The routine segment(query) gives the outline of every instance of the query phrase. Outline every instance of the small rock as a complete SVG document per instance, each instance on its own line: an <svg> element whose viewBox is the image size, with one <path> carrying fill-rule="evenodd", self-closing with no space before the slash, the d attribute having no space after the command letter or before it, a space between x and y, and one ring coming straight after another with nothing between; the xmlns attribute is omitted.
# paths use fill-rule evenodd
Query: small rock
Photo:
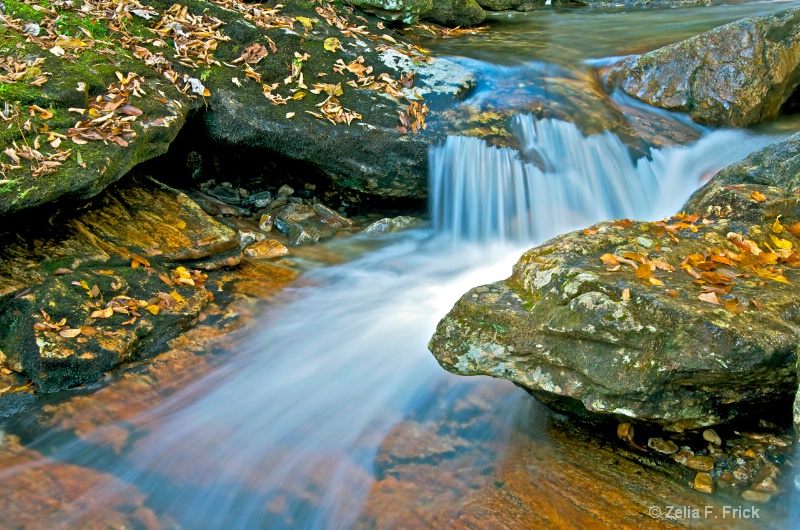
<svg viewBox="0 0 800 530"><path fill-rule="evenodd" d="M736 479L732 473L726 471L722 473L722 474L717 481L717 485L721 487L728 487L732 486L736 483Z"/></svg>
<svg viewBox="0 0 800 530"><path fill-rule="evenodd" d="M687 459L694 457L694 455L692 451L686 448L682 448L682 449L672 456L674 460L682 465L686 465Z"/></svg>
<svg viewBox="0 0 800 530"><path fill-rule="evenodd" d="M260 259L264 259L273 258L289 254L288 248L283 245L279 242L275 240L264 240L251 245L244 250L245 254L250 257Z"/></svg>
<svg viewBox="0 0 800 530"><path fill-rule="evenodd" d="M219 185L222 187L232 189L233 187L232 183L228 182L223 182Z"/></svg>
<svg viewBox="0 0 800 530"><path fill-rule="evenodd" d="M279 195L283 195L285 197L289 197L294 194L294 189L291 187L287 185L283 185L279 188L278 193Z"/></svg>
<svg viewBox="0 0 800 530"><path fill-rule="evenodd" d="M293 204L304 204L304 200L302 198L298 197L294 196L296 197L290 197L286 199L288 203Z"/></svg>
<svg viewBox="0 0 800 530"><path fill-rule="evenodd" d="M233 189L233 188L220 185L210 189L206 193L215 198L227 204L235 205L239 205L241 201L238 190Z"/></svg>
<svg viewBox="0 0 800 530"><path fill-rule="evenodd" d="M242 204L245 206L253 207L258 210L259 210L267 206L272 200L272 194L268 191L264 191L260 192L251 194L242 200Z"/></svg>
<svg viewBox="0 0 800 530"><path fill-rule="evenodd" d="M704 472L699 472L695 477L693 484L693 488L696 490L704 493L713 494L715 490L714 483L712 476L708 473Z"/></svg>
<svg viewBox="0 0 800 530"><path fill-rule="evenodd" d="M400 216L393 218L385 218L371 224L362 231L365 233L375 234L382 233L389 233L404 230L412 227L420 222L420 220L414 217L406 216Z"/></svg>
<svg viewBox="0 0 800 530"><path fill-rule="evenodd" d="M274 225L274 217L269 214L263 214L260 219L259 224L259 228L263 231L267 232L271 231Z"/></svg>
<svg viewBox="0 0 800 530"><path fill-rule="evenodd" d="M250 194L248 190L240 187L238 191L240 199L244 199L248 198Z"/></svg>
<svg viewBox="0 0 800 530"><path fill-rule="evenodd" d="M709 442L718 446L722 446L722 441L720 436L712 429L707 429L702 433L704 440Z"/></svg>
<svg viewBox="0 0 800 530"><path fill-rule="evenodd" d="M771 495L767 493L760 492L751 490L745 490L742 494L743 499L750 502L765 503L769 502L771 499Z"/></svg>
<svg viewBox="0 0 800 530"><path fill-rule="evenodd" d="M733 475L738 482L745 482L749 481L754 474L753 468L748 464L744 464L737 468L733 471Z"/></svg>
<svg viewBox="0 0 800 530"><path fill-rule="evenodd" d="M668 455L676 453L678 451L678 447L673 441L669 440L665 440L661 438L650 438L648 441L648 447L660 453Z"/></svg>
<svg viewBox="0 0 800 530"><path fill-rule="evenodd" d="M768 463L761 468L755 475L751 488L756 491L768 493L776 493L778 489L776 481L780 474L779 470L773 463Z"/></svg>
<svg viewBox="0 0 800 530"><path fill-rule="evenodd" d="M334 210L322 204L318 203L313 205L313 208L317 215L327 224L333 227L351 227L355 225L354 221L340 214Z"/></svg>
<svg viewBox="0 0 800 530"><path fill-rule="evenodd" d="M632 441L634 436L634 429L632 425L627 423L619 423L617 430L617 436L621 439L627 441Z"/></svg>
<svg viewBox="0 0 800 530"><path fill-rule="evenodd" d="M266 238L265 234L254 232L253 230L245 229L239 229L239 244L240 248L244 249L256 242L265 240Z"/></svg>
<svg viewBox="0 0 800 530"><path fill-rule="evenodd" d="M280 197L280 196L271 202L263 209L264 213L267 213L273 210L281 207L287 205L287 201L285 197Z"/></svg>
<svg viewBox="0 0 800 530"><path fill-rule="evenodd" d="M705 456L693 456L686 459L685 465L691 469L702 471L711 471L714 467L715 462L711 457Z"/></svg>

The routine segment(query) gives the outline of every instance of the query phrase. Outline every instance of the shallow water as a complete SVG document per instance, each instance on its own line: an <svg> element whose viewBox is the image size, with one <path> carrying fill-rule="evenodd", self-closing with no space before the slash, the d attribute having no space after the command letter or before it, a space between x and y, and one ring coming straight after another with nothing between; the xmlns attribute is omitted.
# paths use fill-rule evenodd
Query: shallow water
<svg viewBox="0 0 800 530"><path fill-rule="evenodd" d="M647 503L699 501L678 475L663 475L664 486L633 476L648 469L634 456L619 456L634 470L621 477L582 458L596 442L590 433L563 429L526 395L501 380L462 380L439 368L426 346L437 322L470 287L507 277L522 250L564 231L616 216L657 219L674 212L709 174L777 138L760 131L707 131L697 144L652 151L650 158L632 162L623 143L610 133L587 138L568 122L537 122L521 115L515 130L528 157L472 139L455 138L432 150L432 227L386 237L377 246L357 238L352 247L371 249L346 263L308 272L302 287L289 290L266 311L251 334L236 339L221 366L175 393L119 421L94 424L87 432L55 428L45 433L30 424L17 426L36 455L1 465L0 483L13 484L23 476L48 477L64 464L101 473L108 478L99 484L87 480L64 492L59 511L42 510L36 528L78 528L106 525L115 520L103 508L131 498L131 519L148 528L223 528L480 527L489 525L562 527L577 523L634 528L649 525ZM546 60L570 63L627 52L675 40L740 16L780 9L798 2L768 2L667 10L551 11L511 16L482 36L435 43L437 53L463 55L502 64ZM757 525L761 528L792 526L785 500ZM599 444L603 459L626 454L624 450ZM629 513L613 513L617 502L628 502ZM693 521L696 527L714 526L709 521Z"/></svg>

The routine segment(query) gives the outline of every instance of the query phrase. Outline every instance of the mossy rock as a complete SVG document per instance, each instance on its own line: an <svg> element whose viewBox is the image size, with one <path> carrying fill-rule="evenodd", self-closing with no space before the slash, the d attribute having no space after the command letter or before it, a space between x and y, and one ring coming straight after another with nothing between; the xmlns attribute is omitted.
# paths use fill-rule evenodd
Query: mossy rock
<svg viewBox="0 0 800 530"><path fill-rule="evenodd" d="M793 96L800 81L800 9L792 9L775 15L748 18L728 24L684 41L629 59L607 69L611 85L619 86L626 93L651 105L670 110L689 113L693 120L702 124L741 127L776 118L784 106Z"/></svg>
<svg viewBox="0 0 800 530"><path fill-rule="evenodd" d="M238 264L242 257L236 232L210 217L185 195L148 178L138 176L113 185L81 209L42 219L16 219L23 228L0 235L0 351L4 353L3 365L32 379L40 392L51 392L96 381L107 371L125 361L153 354L193 322L212 295L202 287L173 283L176 267L211 269ZM131 322L132 315L115 313L108 318L91 317L92 312L104 307L114 297L123 296L139 300L160 300L161 293L170 294L169 303L153 314L153 309L138 308L139 316ZM34 324L46 322L43 311L49 314L51 324L66 319L66 325L73 329L89 326L95 333L63 338L57 331L35 329ZM101 296L87 294L95 284ZM133 259L147 262L134 268Z"/></svg>
<svg viewBox="0 0 800 530"><path fill-rule="evenodd" d="M523 254L509 279L467 292L440 323L429 346L443 368L461 375L488 375L513 381L553 408L589 419L603 413L657 423L672 430L697 428L751 415L768 414L771 406L789 408L797 387L796 359L800 330L800 301L793 286L800 282L800 266L789 249L778 259L778 245L800 247L800 236L775 227L776 218L787 227L800 223L795 167L800 135L761 150L718 174L686 204L686 212L700 217L676 219L667 224L639 222L609 222L561 236ZM680 264L714 254L719 258L688 274ZM632 261L615 267L600 259L607 254L622 258L627 254ZM727 275L726 286L699 274L711 270ZM674 270L641 271L642 259ZM764 260L748 247L747 239L759 245Z"/></svg>

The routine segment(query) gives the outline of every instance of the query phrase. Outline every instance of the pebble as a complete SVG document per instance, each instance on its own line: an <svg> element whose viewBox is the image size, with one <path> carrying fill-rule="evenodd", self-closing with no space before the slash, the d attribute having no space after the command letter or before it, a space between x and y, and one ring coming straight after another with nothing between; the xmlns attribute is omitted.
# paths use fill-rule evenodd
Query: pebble
<svg viewBox="0 0 800 530"><path fill-rule="evenodd" d="M750 502L765 503L769 502L771 499L771 495L767 493L760 492L751 490L745 490L742 494L743 499Z"/></svg>
<svg viewBox="0 0 800 530"><path fill-rule="evenodd" d="M238 205L241 201L238 190L237 190L221 185L207 190L207 194L225 203L233 205Z"/></svg>
<svg viewBox="0 0 800 530"><path fill-rule="evenodd" d="M728 487L732 486L736 483L736 479L732 473L726 471L718 478L717 484L721 487Z"/></svg>
<svg viewBox="0 0 800 530"><path fill-rule="evenodd" d="M694 457L693 452L687 448L683 448L672 456L674 460L682 465L686 465L687 459Z"/></svg>
<svg viewBox="0 0 800 530"><path fill-rule="evenodd" d="M722 446L722 441L721 437L717 434L715 430L711 429L706 429L702 434L705 441L709 442L718 446Z"/></svg>
<svg viewBox="0 0 800 530"><path fill-rule="evenodd" d="M634 436L634 429L632 425L627 423L619 423L617 430L617 436L621 439L627 441L632 441Z"/></svg>
<svg viewBox="0 0 800 530"><path fill-rule="evenodd" d="M698 472L695 477L693 484L693 488L698 491L705 493L713 494L715 490L714 483L712 476L708 473L704 472Z"/></svg>
<svg viewBox="0 0 800 530"><path fill-rule="evenodd" d="M648 441L648 447L660 453L669 455L678 452L678 447L673 441L669 440L665 440L661 438L650 438Z"/></svg>
<svg viewBox="0 0 800 530"><path fill-rule="evenodd" d="M244 249L254 243L258 241L263 241L267 237L262 233L258 232L248 229L240 229L238 234L239 236L239 244L240 248Z"/></svg>
<svg viewBox="0 0 800 530"><path fill-rule="evenodd" d="M278 193L279 195L283 195L284 197L288 197L294 194L294 189L291 187L287 185L283 185L279 188Z"/></svg>
<svg viewBox="0 0 800 530"><path fill-rule="evenodd" d="M751 489L761 492L774 493L778 491L776 481L780 474L779 470L773 463L768 463L758 470L758 471L753 479Z"/></svg>
<svg viewBox="0 0 800 530"><path fill-rule="evenodd" d="M685 465L691 469L702 471L711 471L714 467L715 462L711 457L705 456L693 456L686 459Z"/></svg>
<svg viewBox="0 0 800 530"><path fill-rule="evenodd" d="M249 257L265 259L278 257L289 254L288 248L276 240L265 240L252 244L243 251Z"/></svg>
<svg viewBox="0 0 800 530"><path fill-rule="evenodd" d="M267 232L271 231L274 225L274 217L269 214L263 214L259 221L259 229L263 231Z"/></svg>

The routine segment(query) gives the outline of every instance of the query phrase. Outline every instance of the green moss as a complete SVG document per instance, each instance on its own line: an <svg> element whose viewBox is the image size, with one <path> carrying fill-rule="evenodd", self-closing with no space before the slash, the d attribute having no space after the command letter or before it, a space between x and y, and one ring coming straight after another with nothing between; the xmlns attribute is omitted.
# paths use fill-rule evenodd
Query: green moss
<svg viewBox="0 0 800 530"><path fill-rule="evenodd" d="M5 12L13 17L22 19L26 21L30 21L38 23L42 22L44 18L44 14L41 12L36 10L31 6L15 0L7 0L4 2L5 6Z"/></svg>

